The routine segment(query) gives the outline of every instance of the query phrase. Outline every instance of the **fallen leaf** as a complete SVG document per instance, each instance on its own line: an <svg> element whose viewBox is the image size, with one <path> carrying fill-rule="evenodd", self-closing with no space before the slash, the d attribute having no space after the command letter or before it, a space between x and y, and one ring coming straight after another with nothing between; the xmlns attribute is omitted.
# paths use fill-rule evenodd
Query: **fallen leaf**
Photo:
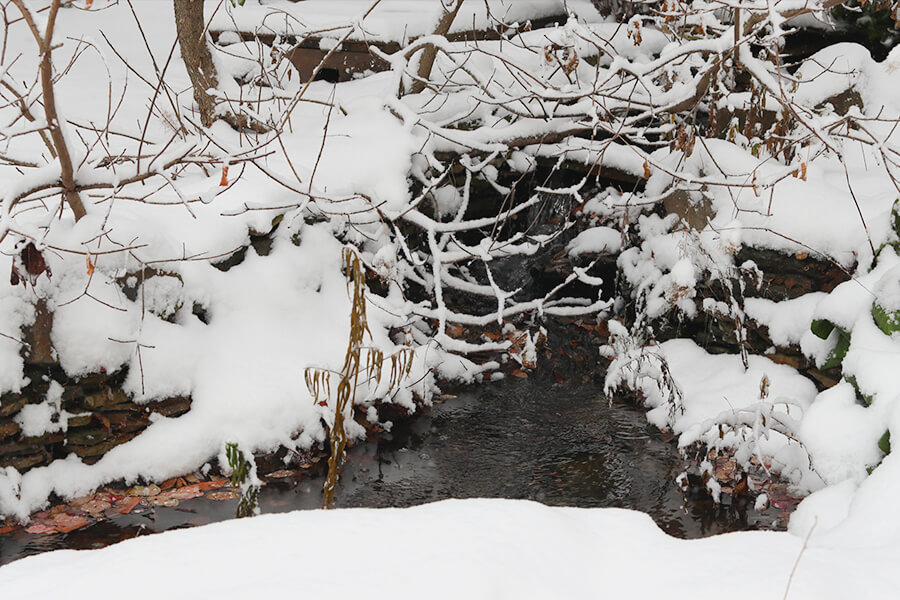
<svg viewBox="0 0 900 600"><path fill-rule="evenodd" d="M19 525L9 525L7 526L0 526L0 535L3 535L19 529L23 526Z"/></svg>
<svg viewBox="0 0 900 600"><path fill-rule="evenodd" d="M203 490L200 486L200 484L195 484L193 485L187 486L169 491L165 495L170 498L181 500L185 500L203 496Z"/></svg>
<svg viewBox="0 0 900 600"><path fill-rule="evenodd" d="M114 504L125 498L125 496L107 491L105 491L94 495L94 499L112 504Z"/></svg>
<svg viewBox="0 0 900 600"><path fill-rule="evenodd" d="M140 497L129 497L123 499L117 503L116 507L116 511L122 514L128 514L140 503L141 499Z"/></svg>
<svg viewBox="0 0 900 600"><path fill-rule="evenodd" d="M231 500L239 498L240 494L232 490L220 490L209 493L205 496L212 500Z"/></svg>
<svg viewBox="0 0 900 600"><path fill-rule="evenodd" d="M50 534L58 532L54 526L43 523L35 523L24 530L30 534Z"/></svg>
<svg viewBox="0 0 900 600"><path fill-rule="evenodd" d="M161 491L160 486L153 484L146 486L136 486L127 491L127 495L132 496L149 497L158 495Z"/></svg>
<svg viewBox="0 0 900 600"><path fill-rule="evenodd" d="M56 530L62 533L68 533L91 523L91 520L83 516L63 513L55 516L53 519L53 523Z"/></svg>
<svg viewBox="0 0 900 600"><path fill-rule="evenodd" d="M267 474L266 477L271 478L277 479L282 478L287 478L293 476L296 471L288 469L283 469Z"/></svg>
<svg viewBox="0 0 900 600"><path fill-rule="evenodd" d="M223 479L219 480L216 480L204 482L201 482L195 485L200 489L204 491L206 490L217 489L222 487L228 484L230 480Z"/></svg>
<svg viewBox="0 0 900 600"><path fill-rule="evenodd" d="M178 498L174 498L170 496L168 492L162 494L148 498L149 502L154 506L175 507L179 505L180 501Z"/></svg>
<svg viewBox="0 0 900 600"><path fill-rule="evenodd" d="M95 498L81 505L79 508L83 511L90 514L95 518L112 506L112 503Z"/></svg>
<svg viewBox="0 0 900 600"><path fill-rule="evenodd" d="M176 478L172 478L162 482L160 485L160 489L163 490L168 490L175 486L176 482Z"/></svg>
<svg viewBox="0 0 900 600"><path fill-rule="evenodd" d="M228 178L228 174L229 168L227 165L223 167L222 174L220 182L220 186L224 187L229 185Z"/></svg>

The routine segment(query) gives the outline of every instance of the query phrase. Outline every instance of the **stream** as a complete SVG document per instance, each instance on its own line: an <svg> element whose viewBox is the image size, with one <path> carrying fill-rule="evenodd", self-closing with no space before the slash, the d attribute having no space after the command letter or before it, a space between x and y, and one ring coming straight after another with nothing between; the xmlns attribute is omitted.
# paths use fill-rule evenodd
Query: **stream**
<svg viewBox="0 0 900 600"><path fill-rule="evenodd" d="M336 495L336 507L404 507L443 499L481 497L527 499L553 505L630 508L647 512L665 532L678 537L691 538L738 530L782 527L775 512L717 506L701 494L684 494L673 482L683 468L673 443L647 424L643 410L619 400L611 406L602 396L600 383L573 384L536 376L526 379L514 378L436 399L434 406L419 416L397 424L390 433L351 448ZM204 497L183 501L176 507L158 506L141 507L126 515L115 515L67 534L30 535L21 529L0 537L0 564L48 550L96 548L137 536L234 518L237 500L211 500ZM263 514L320 507L323 476L287 483L269 483L261 489L260 507Z"/></svg>

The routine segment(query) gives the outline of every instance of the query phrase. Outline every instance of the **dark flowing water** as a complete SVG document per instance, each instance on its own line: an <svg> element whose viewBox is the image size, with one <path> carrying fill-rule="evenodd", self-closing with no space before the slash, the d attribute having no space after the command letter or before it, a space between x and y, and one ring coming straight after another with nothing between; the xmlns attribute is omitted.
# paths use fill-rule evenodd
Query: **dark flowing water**
<svg viewBox="0 0 900 600"><path fill-rule="evenodd" d="M546 379L512 379L437 401L431 411L399 425L384 439L359 444L350 451L336 498L337 507L376 507L409 506L443 499L483 497L529 499L552 505L631 508L649 513L663 530L675 536L691 538L738 530L773 526L774 514L714 506L707 498L687 499L673 481L683 468L673 445L647 425L642 409L620 403L610 407L600 394L599 386L549 383ZM237 501L218 501L201 498L181 502L177 507L139 507L129 515L119 515L67 534L35 536L20 530L0 537L0 565L31 554L62 548L91 549L140 535L234 518ZM263 513L319 508L323 478L313 477L292 485L271 483L263 488L259 504Z"/></svg>

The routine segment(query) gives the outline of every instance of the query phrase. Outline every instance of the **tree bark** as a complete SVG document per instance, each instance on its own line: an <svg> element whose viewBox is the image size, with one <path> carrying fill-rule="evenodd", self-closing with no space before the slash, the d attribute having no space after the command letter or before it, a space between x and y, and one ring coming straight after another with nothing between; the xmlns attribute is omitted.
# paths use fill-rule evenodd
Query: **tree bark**
<svg viewBox="0 0 900 600"><path fill-rule="evenodd" d="M184 63L193 87L193 96L198 105L202 124L205 128L211 126L215 119L215 98L207 91L218 86L217 74L207 42L205 32L204 5L203 0L173 0L177 35Z"/></svg>
<svg viewBox="0 0 900 600"><path fill-rule="evenodd" d="M57 14L61 4L60 0L52 0L46 19L45 31L42 36L34 17L25 5L24 0L13 0L30 29L39 47L41 58L39 69L45 116L50 134L51 141L60 164L60 180L65 201L73 212L76 222L86 215L86 210L76 187L74 167L62 128L56 107L53 79L52 52L53 48L52 41Z"/></svg>
<svg viewBox="0 0 900 600"><path fill-rule="evenodd" d="M417 74L418 78L412 85L411 93L418 93L424 90L427 81L430 77L437 54L437 48L433 45L429 45L423 51ZM435 28L434 35L444 36L448 33L453 22L461 7L464 0L456 0L456 4L454 8L450 10L446 10Z"/></svg>

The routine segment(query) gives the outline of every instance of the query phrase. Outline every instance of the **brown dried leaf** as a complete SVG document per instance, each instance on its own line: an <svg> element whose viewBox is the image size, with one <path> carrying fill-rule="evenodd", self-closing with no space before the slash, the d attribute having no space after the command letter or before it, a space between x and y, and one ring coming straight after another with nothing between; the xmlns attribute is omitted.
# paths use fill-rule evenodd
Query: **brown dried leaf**
<svg viewBox="0 0 900 600"><path fill-rule="evenodd" d="M220 490L209 493L205 496L212 500L233 500L240 497L240 493L233 490Z"/></svg>
<svg viewBox="0 0 900 600"><path fill-rule="evenodd" d="M92 523L92 520L86 517L79 515L72 515L64 513L54 516L53 523L56 530L62 533L68 533L77 529L83 527Z"/></svg>
<svg viewBox="0 0 900 600"><path fill-rule="evenodd" d="M116 503L116 511L122 514L128 514L140 503L141 499L140 497L127 497Z"/></svg>
<svg viewBox="0 0 900 600"><path fill-rule="evenodd" d="M161 491L160 486L153 484L146 486L136 486L128 490L127 494L130 496L146 497L157 496Z"/></svg>
<svg viewBox="0 0 900 600"><path fill-rule="evenodd" d="M51 524L46 523L42 522L37 522L32 525L26 528L25 531L30 534L50 534L58 532L56 528Z"/></svg>
<svg viewBox="0 0 900 600"><path fill-rule="evenodd" d="M297 473L293 470L289 469L283 469L267 474L266 477L275 479L286 478L291 477Z"/></svg>

